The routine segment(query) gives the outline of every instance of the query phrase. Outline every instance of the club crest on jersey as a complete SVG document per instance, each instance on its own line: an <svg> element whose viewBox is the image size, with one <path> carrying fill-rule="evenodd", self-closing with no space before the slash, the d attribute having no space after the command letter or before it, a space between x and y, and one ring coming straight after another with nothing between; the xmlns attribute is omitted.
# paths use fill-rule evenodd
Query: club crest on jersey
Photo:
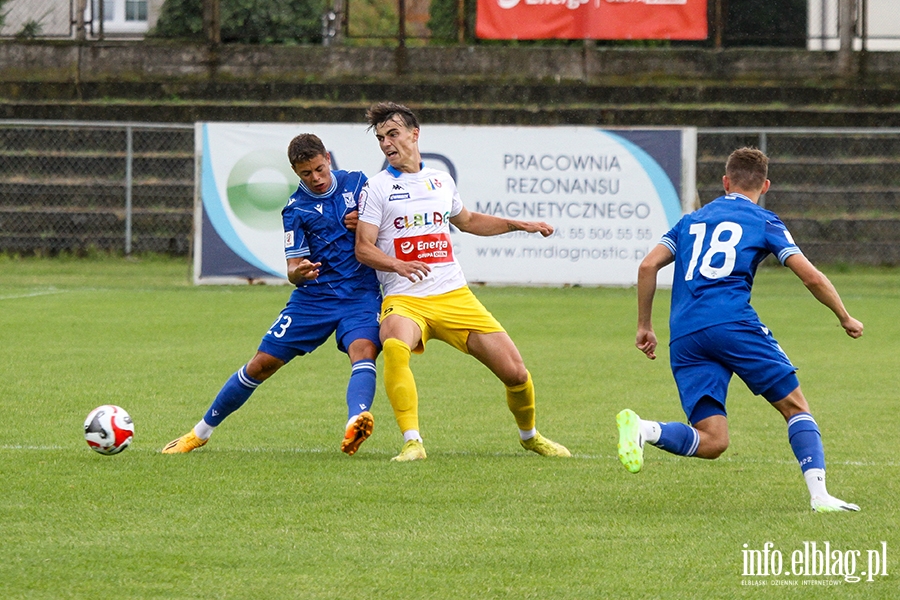
<svg viewBox="0 0 900 600"><path fill-rule="evenodd" d="M434 191L442 187L440 180L436 178L431 178L426 181L426 186L429 191Z"/></svg>
<svg viewBox="0 0 900 600"><path fill-rule="evenodd" d="M342 195L343 199L347 208L353 208L356 206L356 202L353 196L353 192L344 192Z"/></svg>

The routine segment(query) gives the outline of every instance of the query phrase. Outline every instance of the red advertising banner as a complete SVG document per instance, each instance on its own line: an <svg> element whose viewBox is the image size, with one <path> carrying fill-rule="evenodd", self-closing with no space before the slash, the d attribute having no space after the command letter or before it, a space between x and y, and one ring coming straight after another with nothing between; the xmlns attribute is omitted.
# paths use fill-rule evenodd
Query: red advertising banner
<svg viewBox="0 0 900 600"><path fill-rule="evenodd" d="M707 0L478 0L477 11L476 36L482 39L649 39L698 40L707 38Z"/></svg>

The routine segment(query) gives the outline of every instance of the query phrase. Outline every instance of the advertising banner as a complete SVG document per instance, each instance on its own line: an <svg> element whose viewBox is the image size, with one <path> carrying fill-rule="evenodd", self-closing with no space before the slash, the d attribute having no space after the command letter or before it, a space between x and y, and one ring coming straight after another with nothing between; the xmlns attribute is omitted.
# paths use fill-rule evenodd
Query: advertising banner
<svg viewBox="0 0 900 600"><path fill-rule="evenodd" d="M634 285L640 261L682 214L682 206L693 202L696 129L602 129L591 127L518 127L425 125L418 142L425 164L448 172L455 180L467 209L513 219L548 221L556 230L550 238L517 231L494 237L479 237L452 230L452 247L470 282L553 285ZM286 149L293 136L306 132L318 134L332 155L332 167L373 175L387 166L373 134L363 124L264 124L200 123L195 127L199 174L195 211L194 283L234 283L260 280L286 283L281 209L299 182L288 163Z"/></svg>
<svg viewBox="0 0 900 600"><path fill-rule="evenodd" d="M641 39L699 40L707 38L707 0L477 0L476 36L482 39Z"/></svg>

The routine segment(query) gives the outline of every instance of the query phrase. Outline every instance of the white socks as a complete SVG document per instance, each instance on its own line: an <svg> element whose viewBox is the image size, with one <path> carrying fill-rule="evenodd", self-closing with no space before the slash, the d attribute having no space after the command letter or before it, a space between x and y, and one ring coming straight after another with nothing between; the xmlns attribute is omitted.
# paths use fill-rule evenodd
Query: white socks
<svg viewBox="0 0 900 600"><path fill-rule="evenodd" d="M640 432L644 442L654 444L658 442L661 434L661 427L659 423L655 421L640 420Z"/></svg>
<svg viewBox="0 0 900 600"><path fill-rule="evenodd" d="M811 497L814 498L818 497L823 498L830 497L826 489L825 478L825 473L824 469L812 468L804 472L803 475L807 485Z"/></svg>
<svg viewBox="0 0 900 600"><path fill-rule="evenodd" d="M193 431L197 437L203 440L208 440L216 427L208 425L202 418L198 424L194 426Z"/></svg>

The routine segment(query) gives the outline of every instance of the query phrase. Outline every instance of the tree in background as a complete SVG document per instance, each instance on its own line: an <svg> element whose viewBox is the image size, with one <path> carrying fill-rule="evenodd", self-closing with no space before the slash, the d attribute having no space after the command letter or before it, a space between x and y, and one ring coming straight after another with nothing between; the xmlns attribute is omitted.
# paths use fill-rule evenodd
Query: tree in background
<svg viewBox="0 0 900 600"><path fill-rule="evenodd" d="M397 2L381 0L345 0L345 8L349 16L348 28L349 32L349 40L344 40L354 46L362 42L370 43L374 40L363 40L367 36L376 36L382 40L375 40L375 44L384 43L394 46L398 28Z"/></svg>
<svg viewBox="0 0 900 600"><path fill-rule="evenodd" d="M458 43L458 10L459 0L431 0L430 11L430 19L427 24L435 41ZM465 42L470 44L474 39L477 0L465 0Z"/></svg>
<svg viewBox="0 0 900 600"><path fill-rule="evenodd" d="M0 33L5 26L5 21L8 11L3 10L4 6L8 3L9 0L0 0Z"/></svg>
<svg viewBox="0 0 900 600"><path fill-rule="evenodd" d="M221 0L221 39L223 43L245 43L249 44L272 43L319 43L322 39L322 16L328 5L327 0L309 0L302 2L287 0ZM203 3L197 0L166 0L155 28L151 35L157 37L184 39L204 39L203 20Z"/></svg>

